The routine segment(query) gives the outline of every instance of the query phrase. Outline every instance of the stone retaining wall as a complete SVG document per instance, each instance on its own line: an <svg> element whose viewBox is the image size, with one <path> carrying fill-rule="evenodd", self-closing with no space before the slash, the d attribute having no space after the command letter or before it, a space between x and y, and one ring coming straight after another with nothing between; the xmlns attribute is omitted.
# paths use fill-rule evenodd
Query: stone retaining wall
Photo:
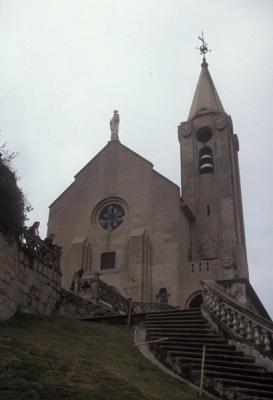
<svg viewBox="0 0 273 400"><path fill-rule="evenodd" d="M24 251L20 249L16 241L10 242L0 231L0 320L6 320L13 316L16 311L51 316L56 308L56 304L60 301L61 291L61 272L57 268L46 266L42 262L35 259L31 259Z"/></svg>

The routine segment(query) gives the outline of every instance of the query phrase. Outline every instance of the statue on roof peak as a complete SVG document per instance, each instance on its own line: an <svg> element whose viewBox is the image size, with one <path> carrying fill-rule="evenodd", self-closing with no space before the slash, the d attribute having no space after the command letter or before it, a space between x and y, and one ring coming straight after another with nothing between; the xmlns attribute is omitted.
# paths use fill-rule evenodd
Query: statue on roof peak
<svg viewBox="0 0 273 400"><path fill-rule="evenodd" d="M111 137L111 141L119 140L118 134L119 130L119 126L120 120L119 114L117 110L114 110L113 116L111 120L110 121Z"/></svg>

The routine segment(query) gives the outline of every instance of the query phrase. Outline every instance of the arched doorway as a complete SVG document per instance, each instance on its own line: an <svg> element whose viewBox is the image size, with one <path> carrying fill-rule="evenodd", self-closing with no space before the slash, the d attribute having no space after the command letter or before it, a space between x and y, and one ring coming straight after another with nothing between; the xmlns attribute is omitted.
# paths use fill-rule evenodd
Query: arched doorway
<svg viewBox="0 0 273 400"><path fill-rule="evenodd" d="M187 308L193 308L200 307L202 305L203 301L202 292L197 292L190 296L190 297L187 302Z"/></svg>

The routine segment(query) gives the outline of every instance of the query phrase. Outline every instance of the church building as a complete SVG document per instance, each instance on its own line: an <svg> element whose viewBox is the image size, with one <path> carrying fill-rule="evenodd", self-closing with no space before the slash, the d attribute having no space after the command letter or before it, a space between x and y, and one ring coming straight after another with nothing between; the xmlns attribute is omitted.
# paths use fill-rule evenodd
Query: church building
<svg viewBox="0 0 273 400"><path fill-rule="evenodd" d="M231 117L226 113L212 80L205 57L205 50L200 74L187 120L178 126L178 141L181 151L181 188L153 169L153 164L120 142L118 133L119 115L115 110L111 123L111 139L95 157L76 174L74 182L50 205L48 233L55 233L57 242L63 249L62 261L63 287L69 290L76 272L86 277L98 272L103 281L117 289L125 297L132 297L134 301L160 302L188 308L201 303L201 280L237 283L248 282L248 272L238 158L238 136L234 134ZM239 297L245 298L243 292L247 290L245 285L239 288Z"/></svg>

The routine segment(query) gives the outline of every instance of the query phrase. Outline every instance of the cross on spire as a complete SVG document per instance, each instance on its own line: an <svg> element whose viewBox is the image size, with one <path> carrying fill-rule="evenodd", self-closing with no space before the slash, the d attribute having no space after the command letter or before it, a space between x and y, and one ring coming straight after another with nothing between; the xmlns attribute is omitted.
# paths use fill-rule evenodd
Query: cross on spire
<svg viewBox="0 0 273 400"><path fill-rule="evenodd" d="M200 51L200 55L203 55L203 60L202 67L203 65L203 64L207 66L205 55L206 55L208 51L212 51L208 48L207 42L206 44L204 37L204 33L202 29L201 34L201 36L198 36L198 38L201 42L201 45L198 47L196 48Z"/></svg>

